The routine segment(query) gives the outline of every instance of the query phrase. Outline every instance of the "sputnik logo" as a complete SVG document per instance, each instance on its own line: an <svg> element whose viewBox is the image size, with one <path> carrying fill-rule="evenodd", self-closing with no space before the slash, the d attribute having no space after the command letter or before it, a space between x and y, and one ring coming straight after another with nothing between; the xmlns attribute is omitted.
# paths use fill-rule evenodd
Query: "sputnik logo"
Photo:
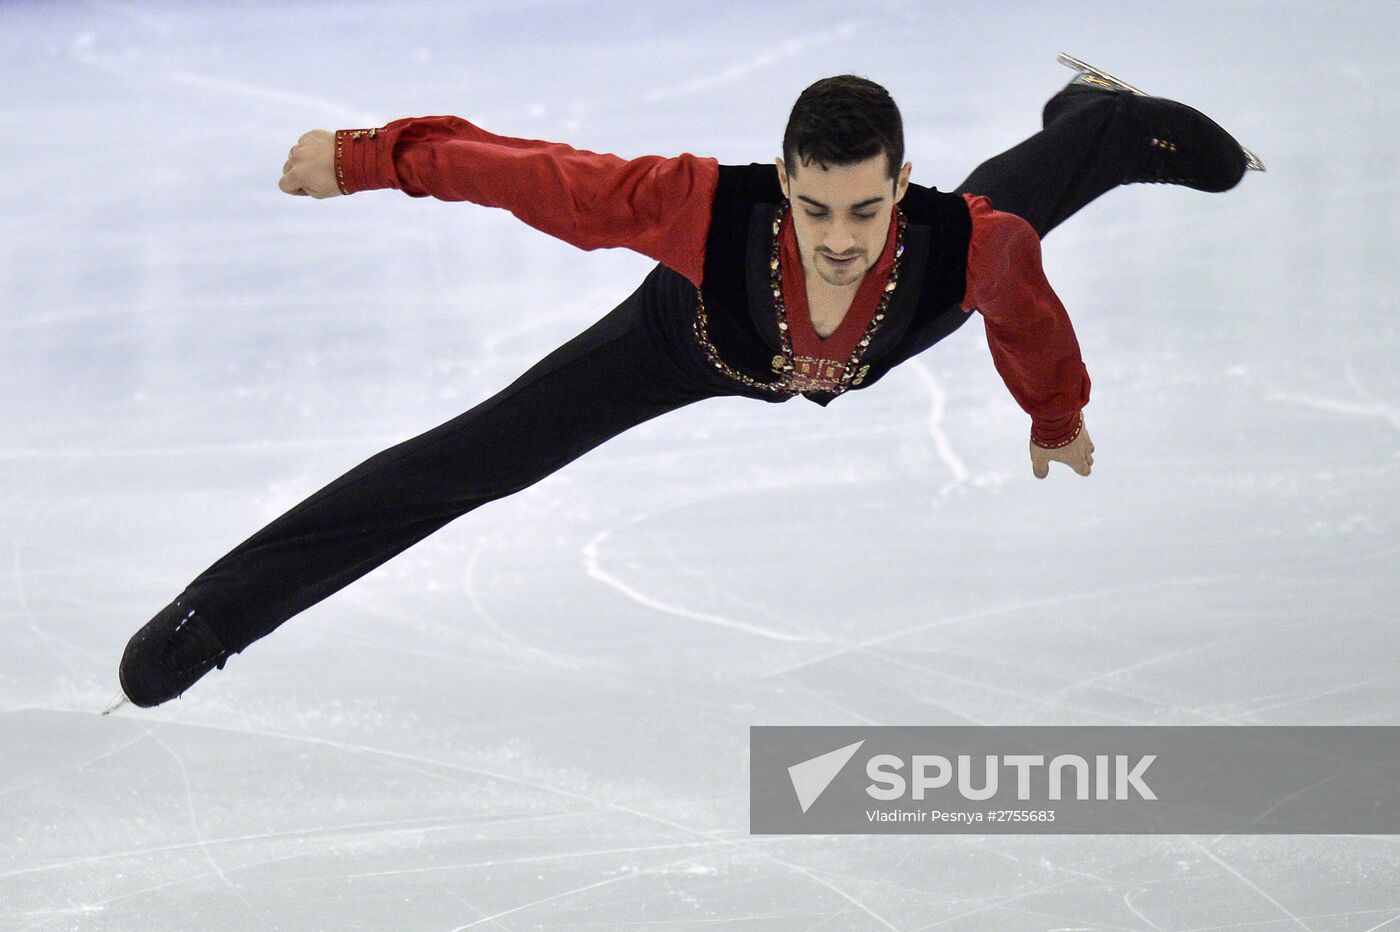
<svg viewBox="0 0 1400 932"><path fill-rule="evenodd" d="M790 766L788 772L803 813L810 808L840 772L863 743L863 739L857 742Z"/></svg>

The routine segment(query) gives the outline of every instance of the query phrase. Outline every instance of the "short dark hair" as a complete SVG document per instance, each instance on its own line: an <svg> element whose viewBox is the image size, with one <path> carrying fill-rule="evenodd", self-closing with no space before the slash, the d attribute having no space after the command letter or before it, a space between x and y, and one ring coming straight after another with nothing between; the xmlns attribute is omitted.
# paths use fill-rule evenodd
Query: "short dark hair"
<svg viewBox="0 0 1400 932"><path fill-rule="evenodd" d="M856 164L883 152L887 155L889 178L897 180L904 157L904 142L901 116L897 105L884 87L863 77L845 74L819 80L805 89L794 104L784 133L783 156L789 174L795 174L799 164L817 164L824 168Z"/></svg>

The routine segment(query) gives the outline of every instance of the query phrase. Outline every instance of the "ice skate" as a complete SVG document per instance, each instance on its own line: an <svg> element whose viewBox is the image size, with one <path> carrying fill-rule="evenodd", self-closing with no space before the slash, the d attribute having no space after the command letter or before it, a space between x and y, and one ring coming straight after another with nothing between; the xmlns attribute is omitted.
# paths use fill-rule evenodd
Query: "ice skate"
<svg viewBox="0 0 1400 932"><path fill-rule="evenodd" d="M188 604L182 595L161 611L135 634L128 643L119 668L119 678L123 697L138 707L152 707L177 697L212 669L223 669L230 653L193 606ZM108 711L120 706L122 701L114 699Z"/></svg>
<svg viewBox="0 0 1400 932"><path fill-rule="evenodd" d="M124 692L119 690L103 711L101 715L107 715L116 710L129 701Z"/></svg>
<svg viewBox="0 0 1400 932"><path fill-rule="evenodd" d="M1143 97L1153 97L1144 91L1104 71L1065 53L1060 53L1057 57L1058 62L1078 72L1072 83L1116 91L1126 92ZM1267 171L1261 160L1249 149L1235 142L1244 157L1246 170ZM1160 145L1164 142L1172 146L1172 141L1156 138L1149 144L1156 145L1168 152L1177 151Z"/></svg>

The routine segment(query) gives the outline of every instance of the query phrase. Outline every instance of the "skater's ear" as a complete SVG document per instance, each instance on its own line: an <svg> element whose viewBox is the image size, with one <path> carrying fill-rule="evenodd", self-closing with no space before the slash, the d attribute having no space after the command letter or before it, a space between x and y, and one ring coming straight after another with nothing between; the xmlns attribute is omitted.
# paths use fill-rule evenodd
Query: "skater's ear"
<svg viewBox="0 0 1400 932"><path fill-rule="evenodd" d="M898 177L895 182L894 200L897 203L901 201L907 191L910 176L912 169L912 163L906 162L901 169Z"/></svg>
<svg viewBox="0 0 1400 932"><path fill-rule="evenodd" d="M789 181L783 159L778 156L775 160L778 175L779 183L783 191L784 197L790 199L789 186Z"/></svg>

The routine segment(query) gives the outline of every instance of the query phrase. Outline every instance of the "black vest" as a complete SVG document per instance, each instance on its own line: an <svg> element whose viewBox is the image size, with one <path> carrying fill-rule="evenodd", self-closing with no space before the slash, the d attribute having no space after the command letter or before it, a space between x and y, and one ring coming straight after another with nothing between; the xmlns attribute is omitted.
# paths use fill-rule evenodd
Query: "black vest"
<svg viewBox="0 0 1400 932"><path fill-rule="evenodd" d="M773 218L784 199L775 164L753 163L747 166L721 165L708 236L701 292L707 309L707 334L721 358L731 367L761 382L776 381L770 361L781 348L769 275ZM970 316L961 310L972 221L964 198L911 183L899 205L908 219L898 284L881 326L860 361L869 368L860 385L867 388L893 367L949 335ZM824 407L839 393L813 391L802 394Z"/></svg>

